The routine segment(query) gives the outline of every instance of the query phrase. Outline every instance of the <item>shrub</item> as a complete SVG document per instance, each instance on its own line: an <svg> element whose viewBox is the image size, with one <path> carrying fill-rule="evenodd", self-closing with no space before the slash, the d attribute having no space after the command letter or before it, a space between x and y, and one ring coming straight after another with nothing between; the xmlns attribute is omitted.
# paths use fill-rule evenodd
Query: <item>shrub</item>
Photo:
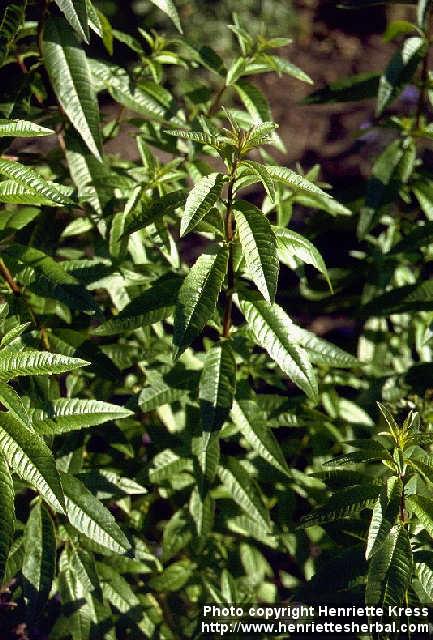
<svg viewBox="0 0 433 640"><path fill-rule="evenodd" d="M429 222L422 224L416 202L430 215L429 177L415 143L428 137L428 26L420 3L417 25L391 24L388 37L412 31L381 77L353 79L311 94L309 102L344 99L379 94L376 126L393 130L395 138L375 163L362 200L341 205L320 182L317 166L305 174L277 164L270 149L285 151L267 99L253 81L258 73L280 73L310 84L310 77L277 53L287 38L252 37L235 15L232 27L240 53L226 62L211 48L140 29L134 36L116 30L90 0L56 1L37 7L16 1L6 7L1 25L0 58L2 78L0 184L0 268L2 305L0 309L0 443L1 511L0 567L6 594L4 624L10 634L24 622L31 638L194 638L200 631L200 610L205 603L275 602L288 598L311 602L339 597L370 604L399 604L431 599L433 566L429 538L433 530L429 484L433 478L429 452L431 403L426 378L430 367L428 253ZM287 290L299 276L304 297L320 299L325 311L333 305L363 314L357 357L299 325L289 314ZM329 270L312 240L318 214L331 229L357 226L359 264L354 272ZM419 97L413 115L401 117L387 109L421 68ZM116 138L127 119L138 161L107 153L104 143ZM166 71L174 66L188 71L192 88L182 96L172 92ZM115 41L127 46L137 61L128 70L109 59ZM395 413L412 409L401 428L383 403L375 430L376 400L388 403ZM293 207L309 211L302 234L290 228ZM98 97L106 93L118 106L115 118L101 114ZM180 31L182 27L174 4L154 0ZM91 59L86 45L100 38L107 55ZM316 468L337 454L325 471ZM28 144L23 138L47 138Z"/></svg>

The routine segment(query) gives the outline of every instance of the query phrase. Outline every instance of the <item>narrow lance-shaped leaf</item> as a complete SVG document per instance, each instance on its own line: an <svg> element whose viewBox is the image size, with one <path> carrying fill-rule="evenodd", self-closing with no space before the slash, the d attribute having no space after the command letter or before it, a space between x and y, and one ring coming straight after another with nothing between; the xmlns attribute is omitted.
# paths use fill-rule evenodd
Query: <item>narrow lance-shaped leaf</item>
<svg viewBox="0 0 433 640"><path fill-rule="evenodd" d="M263 185L270 199L274 202L275 196L275 188L272 177L268 173L266 166L254 161L250 160L244 160L241 166L246 167L249 173L257 177L258 179Z"/></svg>
<svg viewBox="0 0 433 640"><path fill-rule="evenodd" d="M25 18L26 0L14 0L14 1L3 4L4 10L0 26L0 67L3 66L9 54L10 49Z"/></svg>
<svg viewBox="0 0 433 640"><path fill-rule="evenodd" d="M25 529L25 550L22 571L24 582L23 590L26 603L26 617L32 621L39 617L47 601L55 574L56 560L56 542L54 525L47 509L42 503L36 503L31 512Z"/></svg>
<svg viewBox="0 0 433 640"><path fill-rule="evenodd" d="M226 341L213 347L207 355L201 375L199 387L199 395L202 425L205 431L210 432L218 430L224 423L228 416L232 405L236 383L236 363L230 342Z"/></svg>
<svg viewBox="0 0 433 640"><path fill-rule="evenodd" d="M0 520L1 524L0 537L0 584L2 584L4 576L6 564L13 539L15 518L14 503L14 495L13 482L6 459L0 453Z"/></svg>
<svg viewBox="0 0 433 640"><path fill-rule="evenodd" d="M213 526L214 514L214 501L210 493L206 492L202 495L197 487L195 487L192 492L189 504L189 509L192 517L195 523L200 546L202 546L206 538L211 531Z"/></svg>
<svg viewBox="0 0 433 640"><path fill-rule="evenodd" d="M0 119L0 137L33 137L55 135L54 131L37 124L30 121L19 119Z"/></svg>
<svg viewBox="0 0 433 640"><path fill-rule="evenodd" d="M7 203L14 204L23 204L39 206L49 206L53 207L59 204L39 194L34 190L28 187L24 186L13 180L4 180L0 182L0 202L7 204Z"/></svg>
<svg viewBox="0 0 433 640"><path fill-rule="evenodd" d="M317 380L306 351L290 340L288 336L288 328L291 322L281 307L275 304L270 304L258 296L248 294L248 298L242 299L234 298L254 335L257 342L292 380L300 388L310 397L314 399L317 397Z"/></svg>
<svg viewBox="0 0 433 640"><path fill-rule="evenodd" d="M89 42L89 30L86 0L54 0L64 14L69 23L77 34L82 39L87 43Z"/></svg>
<svg viewBox="0 0 433 640"><path fill-rule="evenodd" d="M108 336L135 330L135 329L153 324L162 320L173 313L178 293L182 282L181 278L174 276L165 278L157 282L151 287L135 298L116 316L108 320L93 330L93 334L99 336Z"/></svg>
<svg viewBox="0 0 433 640"><path fill-rule="evenodd" d="M33 424L36 431L40 434L54 435L79 429L86 428L102 424L110 420L116 420L125 418L131 415L131 411L123 407L105 402L94 400L89 400L74 398L60 398L55 400L44 410L37 409L33 411L32 416ZM0 388L0 398L1 396L1 386Z"/></svg>
<svg viewBox="0 0 433 640"><path fill-rule="evenodd" d="M276 247L276 240L270 224L266 217L253 205L243 201L238 201L233 207L243 254L249 273L260 292L269 303L274 301L277 287L279 271L279 264Z"/></svg>
<svg viewBox="0 0 433 640"><path fill-rule="evenodd" d="M281 449L270 428L261 422L257 405L254 401L240 400L234 402L231 414L234 423L255 451L265 460L285 475L290 475L290 471Z"/></svg>
<svg viewBox="0 0 433 640"><path fill-rule="evenodd" d="M269 516L255 485L247 472L235 458L229 458L219 467L218 472L220 479L232 498L245 513L254 520L260 523L265 532L269 530Z"/></svg>
<svg viewBox="0 0 433 640"><path fill-rule="evenodd" d="M360 365L358 360L353 356L339 347L317 336L313 333L296 325L287 316L286 330L287 328L287 338L306 350L312 363L323 364L334 367L352 367Z"/></svg>
<svg viewBox="0 0 433 640"><path fill-rule="evenodd" d="M64 497L59 477L52 454L42 438L26 429L23 425L8 414L0 411L0 450L6 459L9 466L20 478L33 486L53 509L60 512L64 513Z"/></svg>
<svg viewBox="0 0 433 640"><path fill-rule="evenodd" d="M61 205L69 205L73 203L71 199L56 188L54 184L48 182L41 177L32 169L17 162L8 160L4 158L0 158L0 174L14 181L19 185L51 201Z"/></svg>
<svg viewBox="0 0 433 640"><path fill-rule="evenodd" d="M420 582L423 589L431 601L433 600L433 551L422 550L414 553L415 572L417 577Z"/></svg>
<svg viewBox="0 0 433 640"><path fill-rule="evenodd" d="M0 403L7 408L13 417L31 431L33 431L32 421L29 416L26 408L21 398L13 388L0 380Z"/></svg>
<svg viewBox="0 0 433 640"><path fill-rule="evenodd" d="M374 507L368 534L366 553L366 558L369 559L378 549L394 525L399 514L400 508L400 503L403 492L403 486L400 478L394 476L388 478Z"/></svg>
<svg viewBox="0 0 433 640"><path fill-rule="evenodd" d="M71 524L79 531L98 544L116 553L123 553L129 550L130 544L114 518L108 510L84 485L81 481L69 474L61 473L61 479L65 497L66 513Z"/></svg>
<svg viewBox="0 0 433 640"><path fill-rule="evenodd" d="M173 342L174 346L174 357L177 358L191 343L200 333L213 314L221 288L226 274L228 257L228 249L224 245L214 254L204 254L200 256L189 272L179 292L175 313Z"/></svg>
<svg viewBox="0 0 433 640"><path fill-rule="evenodd" d="M42 351L32 351L17 352L11 349L5 349L0 352L0 380L8 380L19 376L28 375L49 375L58 374L73 370L91 364L79 358L74 358Z"/></svg>
<svg viewBox="0 0 433 640"><path fill-rule="evenodd" d="M217 201L220 196L225 177L219 173L212 173L202 178L192 189L187 198L185 205L185 210L181 220L180 236L182 236L191 231L203 218L207 214Z"/></svg>
<svg viewBox="0 0 433 640"><path fill-rule="evenodd" d="M433 500L424 496L418 495L411 495L406 498L405 502L407 506L417 517L420 522L424 527L429 535L433 538Z"/></svg>
<svg viewBox="0 0 433 640"><path fill-rule="evenodd" d="M391 530L375 555L371 559L368 573L366 589L366 605L382 605L386 606L401 605L410 583L412 572L412 552L409 537L407 531L401 524L397 524Z"/></svg>
<svg viewBox="0 0 433 640"><path fill-rule="evenodd" d="M172 0L150 0L151 2L167 15L172 21L180 33L183 33L178 13L174 4Z"/></svg>
<svg viewBox="0 0 433 640"><path fill-rule="evenodd" d="M400 92L404 86L404 82L409 80L415 71L424 51L425 43L424 39L420 37L410 37L404 43L401 49L394 54L385 72L381 77L379 83L377 111L380 115L390 103Z"/></svg>
<svg viewBox="0 0 433 640"><path fill-rule="evenodd" d="M365 508L373 508L381 488L376 485L365 485L356 485L352 487L348 487L333 494L325 505L315 509L309 514L303 518L301 527L304 528L329 522L356 515Z"/></svg>
<svg viewBox="0 0 433 640"><path fill-rule="evenodd" d="M162 220L163 216L169 214L173 214L177 208L183 206L186 200L186 195L184 191L180 190L179 191L171 192L160 197L144 203L141 208L133 209L126 220L123 235L129 235L154 223L159 220Z"/></svg>
<svg viewBox="0 0 433 640"><path fill-rule="evenodd" d="M94 311L98 312L98 308L92 297L80 282L63 268L62 264L40 250L22 245L15 244L5 248L4 255L17 259L34 270L37 278L29 284L28 288L39 295L59 300L70 308L82 311Z"/></svg>
<svg viewBox="0 0 433 640"><path fill-rule="evenodd" d="M55 93L62 107L75 128L96 158L101 159L102 151L101 138L99 126L99 109L91 78L85 53L81 48L71 28L63 18L50 16L46 21L43 33L42 44L42 52L45 66Z"/></svg>
<svg viewBox="0 0 433 640"><path fill-rule="evenodd" d="M277 241L278 254L280 261L292 268L297 268L296 259L308 264L314 266L325 278L332 292L332 287L325 263L320 253L313 244L303 236L289 229L278 227L272 227Z"/></svg>

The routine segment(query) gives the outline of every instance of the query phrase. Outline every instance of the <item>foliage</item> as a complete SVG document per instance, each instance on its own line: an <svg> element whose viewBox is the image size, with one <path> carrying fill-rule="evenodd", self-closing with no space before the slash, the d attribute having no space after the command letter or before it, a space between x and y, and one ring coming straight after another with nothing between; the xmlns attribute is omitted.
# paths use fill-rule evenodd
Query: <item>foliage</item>
<svg viewBox="0 0 433 640"><path fill-rule="evenodd" d="M0 571L8 598L4 626L12 630L24 622L31 637L86 639L136 637L169 639L196 637L203 603L275 602L287 597L314 602L339 595L367 604L421 602L431 599L433 511L428 489L433 478L430 454L432 407L429 387L431 298L428 270L432 184L423 161L423 142L432 137L427 119L429 19L418 6L418 23L405 31L392 25L387 35L406 38L381 77L346 80L311 94L309 103L377 95L376 128L391 131L394 137L374 164L364 195L347 206L337 201L318 180L318 167L305 174L277 164L270 150L285 150L267 100L253 77L276 72L310 84L310 77L278 53L286 38L253 37L235 14L232 27L240 53L228 61L208 46L193 45L184 38L175 2L153 1L180 32L173 40L141 28L133 35L117 30L91 0L47 1L37 16L19 0L9 4L0 23L0 75L4 81L0 106L0 203L0 297L0 484ZM316 298L327 313L339 308L362 317L357 356L301 326L287 296L288 284L299 278L303 305ZM349 226L358 239L357 269L329 270L315 243L317 218L330 230ZM126 119L133 130L138 160L129 161L105 151ZM402 117L392 110L402 91L419 74L420 91L414 114ZM115 41L127 46L136 60L130 69L109 60ZM191 88L180 96L168 80L171 68L188 70ZM100 98L108 96L119 108L113 119L102 115ZM310 210L303 229L292 230L292 210ZM29 157L25 139L36 137L48 142ZM102 41L105 56L89 57L88 43ZM392 413L413 409L400 428ZM381 413L379 432L375 429L378 399ZM335 453L332 465L316 470Z"/></svg>

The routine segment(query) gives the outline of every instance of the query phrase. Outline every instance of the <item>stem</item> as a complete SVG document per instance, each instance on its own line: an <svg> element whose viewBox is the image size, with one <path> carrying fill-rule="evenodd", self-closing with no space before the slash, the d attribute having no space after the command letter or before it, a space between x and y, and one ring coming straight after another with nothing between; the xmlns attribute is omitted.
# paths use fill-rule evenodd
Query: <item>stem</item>
<svg viewBox="0 0 433 640"><path fill-rule="evenodd" d="M234 189L234 184L236 177L236 160L235 160L232 167L230 180L228 186L228 194L226 215L225 222L225 229L226 241L229 246L228 266L227 277L227 287L224 312L223 325L223 337L229 337L232 320L232 301L234 289L234 281L233 248L233 237L234 233L233 226L233 210L232 212Z"/></svg>
<svg viewBox="0 0 433 640"><path fill-rule="evenodd" d="M14 295L21 295L21 288L14 279L12 275L2 259L0 257L0 274L5 281L8 285Z"/></svg>
<svg viewBox="0 0 433 640"><path fill-rule="evenodd" d="M13 277L7 266L6 266L4 262L0 257L0 275L7 284L15 296L21 296L25 304L31 318L35 326L40 332L42 344L46 350L50 350L49 339L46 330L39 322L37 317L23 294L23 290Z"/></svg>
<svg viewBox="0 0 433 640"><path fill-rule="evenodd" d="M209 108L207 113L208 117L215 115L215 114L218 110L223 95L226 89L227 88L225 84L221 86L221 87L215 96Z"/></svg>
<svg viewBox="0 0 433 640"><path fill-rule="evenodd" d="M432 18L432 14L429 10L429 14L427 18L427 23L426 36L428 44L427 45L427 49L423 59L421 71L421 86L416 110L415 123L415 127L417 130L420 128L421 118L426 106L427 98L427 90L429 79L429 68L430 48L433 24Z"/></svg>
<svg viewBox="0 0 433 640"><path fill-rule="evenodd" d="M401 497L400 495L399 514L399 518L402 523L406 522L405 521L405 509L404 492L404 488L403 486L403 491Z"/></svg>

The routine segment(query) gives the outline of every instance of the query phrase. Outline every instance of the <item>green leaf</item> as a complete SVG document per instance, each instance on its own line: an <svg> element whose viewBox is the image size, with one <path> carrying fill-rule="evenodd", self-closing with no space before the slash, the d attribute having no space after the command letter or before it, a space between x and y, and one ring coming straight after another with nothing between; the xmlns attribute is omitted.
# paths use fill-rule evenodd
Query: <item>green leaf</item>
<svg viewBox="0 0 433 640"><path fill-rule="evenodd" d="M268 122L272 120L271 110L266 96L254 85L246 81L238 81L234 86L239 96L254 122Z"/></svg>
<svg viewBox="0 0 433 640"><path fill-rule="evenodd" d="M286 167L271 165L265 165L267 170L267 171L274 181L278 182L287 186L296 193L299 192L303 192L307 194L316 194L326 198L332 198L332 197L307 179Z"/></svg>
<svg viewBox="0 0 433 640"><path fill-rule="evenodd" d="M21 398L12 387L0 380L0 403L9 410L10 414L19 422L30 431L33 431L32 421L29 416L26 408Z"/></svg>
<svg viewBox="0 0 433 640"><path fill-rule="evenodd" d="M183 33L178 13L174 4L171 0L150 0L151 2L167 15L172 21L180 33Z"/></svg>
<svg viewBox="0 0 433 640"><path fill-rule="evenodd" d="M302 519L301 527L305 528L316 525L320 525L347 517L352 517L356 515L365 508L372 509L380 492L380 487L376 485L356 485L341 490L333 494L324 506L316 508L309 514Z"/></svg>
<svg viewBox="0 0 433 640"><path fill-rule="evenodd" d="M97 568L101 581L102 588L105 599L119 611L129 617L133 622L147 638L152 638L154 634L154 630L155 626L148 615L143 609L142 605L136 594L132 591L131 587L125 579L111 567L106 564L98 564Z"/></svg>
<svg viewBox="0 0 433 640"><path fill-rule="evenodd" d="M88 43L90 39L86 0L54 0L64 14L67 20L78 36L81 39Z"/></svg>
<svg viewBox="0 0 433 640"><path fill-rule="evenodd" d="M77 574L72 568L63 553L60 558L61 571L59 573L57 580L57 587L65 613L63 617L58 618L52 632L53 637L63 637L68 636L75 640L88 640L91 636L94 617L94 612L89 604L90 597L87 597L85 586L81 580L81 574Z"/></svg>
<svg viewBox="0 0 433 640"><path fill-rule="evenodd" d="M363 306L361 310L362 315L369 315L386 316L414 311L428 311L433 309L433 280L425 280L419 284L405 285L395 288L375 297Z"/></svg>
<svg viewBox="0 0 433 640"><path fill-rule="evenodd" d="M216 345L208 352L200 378L199 395L201 418L204 431L209 432L215 431L222 427L228 416L232 406L236 383L236 362L229 340Z"/></svg>
<svg viewBox="0 0 433 640"><path fill-rule="evenodd" d="M186 199L186 195L182 189L178 191L171 192L160 197L145 202L141 208L133 209L126 220L123 235L129 235L152 224L162 219L164 215L173 214L177 208L182 207L185 203Z"/></svg>
<svg viewBox="0 0 433 640"><path fill-rule="evenodd" d="M23 589L26 602L26 615L28 619L34 620L40 616L50 593L56 569L56 541L54 525L47 508L39 502L33 508L28 519L25 531L25 550L22 571L24 582Z"/></svg>
<svg viewBox="0 0 433 640"><path fill-rule="evenodd" d="M277 72L281 74L285 74L296 79L309 84L313 84L313 81L308 74L295 65L284 58L279 57L274 55L270 56L266 55L265 58L271 61L272 66Z"/></svg>
<svg viewBox="0 0 433 640"><path fill-rule="evenodd" d="M226 85L230 86L235 84L238 79L245 74L247 68L248 62L245 58L241 57L236 59L235 59L230 67L227 72L226 81Z"/></svg>
<svg viewBox="0 0 433 640"><path fill-rule="evenodd" d="M13 180L4 180L0 182L0 202L4 203L36 205L43 206L56 206L58 204L40 195L35 191L18 183Z"/></svg>
<svg viewBox="0 0 433 640"><path fill-rule="evenodd" d="M269 515L264 505L256 487L253 482L248 473L235 458L228 458L218 469L219 476L224 486L236 504L251 518L259 523L264 531L269 531Z"/></svg>
<svg viewBox="0 0 433 640"><path fill-rule="evenodd" d="M355 357L333 344L317 336L313 333L296 325L287 317L286 325L287 337L295 343L306 350L309 358L314 363L321 364L333 367L352 367L359 366L359 362Z"/></svg>
<svg viewBox="0 0 433 640"><path fill-rule="evenodd" d="M93 470L81 472L78 477L93 494L100 499L129 496L132 495L142 495L147 493L147 489L129 477L123 477L112 471L91 469Z"/></svg>
<svg viewBox="0 0 433 640"><path fill-rule="evenodd" d="M110 186L104 187L110 176L106 167L90 153L86 145L74 130L71 128L67 130L65 137L65 153L71 177L78 190L78 195L80 202L87 203L91 206L94 211L101 215L105 206L112 196L113 189Z"/></svg>
<svg viewBox="0 0 433 640"><path fill-rule="evenodd" d="M48 200L63 205L69 205L74 202L60 190L56 188L56 184L48 182L41 177L32 169L17 162L8 160L4 158L0 158L0 174L14 181L24 188ZM19 189L17 194L19 196Z"/></svg>
<svg viewBox="0 0 433 640"><path fill-rule="evenodd" d="M259 290L268 302L274 302L278 282L279 264L276 246L276 240L271 225L263 213L254 206L244 201L237 201L233 207L243 254L249 274Z"/></svg>
<svg viewBox="0 0 433 640"><path fill-rule="evenodd" d="M219 431L211 432L204 429L199 437L194 439L193 453L196 455L201 475L199 479L200 483L199 488L202 490L207 487L208 483L212 483L214 481L217 471L220 458L220 450Z"/></svg>
<svg viewBox="0 0 433 640"><path fill-rule="evenodd" d="M178 357L200 333L213 314L226 273L228 258L228 247L222 246L215 254L204 254L200 256L186 277L180 289L175 312L173 343L174 347L174 358Z"/></svg>
<svg viewBox="0 0 433 640"><path fill-rule="evenodd" d="M221 146L217 136L211 135L202 131L191 131L185 130L178 129L174 130L165 130L164 133L171 136L193 141L204 145L208 145L217 148Z"/></svg>
<svg viewBox="0 0 433 640"><path fill-rule="evenodd" d="M263 185L270 199L274 202L275 196L275 189L272 177L269 174L265 166L260 163L250 160L243 160L241 166L247 168L249 173L258 178L258 179Z"/></svg>
<svg viewBox="0 0 433 640"><path fill-rule="evenodd" d="M214 519L214 501L209 492L202 496L197 486L193 488L189 504L189 509L196 526L197 535L199 539L200 548L209 534L212 530Z"/></svg>
<svg viewBox="0 0 433 640"><path fill-rule="evenodd" d="M65 496L66 513L71 524L79 531L93 541L111 551L122 554L130 549L130 544L111 513L106 508L85 486L81 481L71 475L60 472L61 480Z"/></svg>
<svg viewBox="0 0 433 640"><path fill-rule="evenodd" d="M305 237L291 230L277 226L273 228L277 243L278 256L281 262L294 269L297 267L297 260L313 266L324 276L332 292L332 287L325 263L320 253L312 243L308 241Z"/></svg>
<svg viewBox="0 0 433 640"><path fill-rule="evenodd" d="M377 552L370 561L365 596L367 605L381 605L390 606L403 604L405 593L409 586L412 573L412 551L407 531L401 524L397 524L391 530Z"/></svg>
<svg viewBox="0 0 433 640"><path fill-rule="evenodd" d="M135 298L116 316L108 320L92 331L93 334L99 336L109 336L132 331L138 328L148 326L165 319L165 318L173 313L177 297L182 281L179 277L174 276L159 281L140 295Z"/></svg>
<svg viewBox="0 0 433 640"><path fill-rule="evenodd" d="M433 460L429 455L419 460L411 458L407 460L408 464L416 470L423 479L429 482L433 483Z"/></svg>
<svg viewBox="0 0 433 640"><path fill-rule="evenodd" d="M39 434L48 435L55 435L66 432L91 427L102 424L110 420L119 420L129 416L133 413L127 409L117 405L95 400L88 400L73 398L60 398L52 401L46 409L37 409L33 411L32 416L33 425L35 429ZM1 396L1 386L0 388L0 398Z"/></svg>
<svg viewBox="0 0 433 640"><path fill-rule="evenodd" d="M9 466L20 478L33 486L54 510L64 513L64 497L59 477L52 454L43 440L36 434L29 431L20 423L4 412L0 412L0 449L6 459Z"/></svg>
<svg viewBox="0 0 433 640"><path fill-rule="evenodd" d="M136 86L125 70L118 66L112 63L89 59L88 63L90 67L93 80L99 90L106 89L109 91L114 100L126 107L148 118L151 118L157 121L166 121L166 109L148 92L144 90L144 85ZM178 123L178 119L172 118L173 121Z"/></svg>
<svg viewBox="0 0 433 640"><path fill-rule="evenodd" d="M31 351L17 352L13 350L3 349L0 353L0 380L8 380L19 376L28 375L47 375L58 374L73 370L90 364L89 362L76 358L72 358L57 354L41 351Z"/></svg>
<svg viewBox="0 0 433 640"><path fill-rule="evenodd" d="M379 82L377 112L381 115L386 108L399 94L405 85L411 78L415 72L425 50L425 42L423 38L417 36L406 39L401 49L395 53Z"/></svg>
<svg viewBox="0 0 433 640"><path fill-rule="evenodd" d="M54 131L32 122L20 119L0 119L0 137L33 137L55 135Z"/></svg>
<svg viewBox="0 0 433 640"><path fill-rule="evenodd" d="M99 309L91 295L79 281L72 275L65 271L62 264L40 250L15 243L4 250L3 255L18 260L35 271L36 279L27 286L30 290L43 297L48 297L60 301L71 309L82 311L91 311L99 313Z"/></svg>
<svg viewBox="0 0 433 640"><path fill-rule="evenodd" d="M14 494L13 481L6 461L2 454L0 454L0 519L1 523L0 538L0 584L2 584L5 573L6 564L13 540L15 519L14 502Z"/></svg>
<svg viewBox="0 0 433 640"><path fill-rule="evenodd" d="M180 236L182 236L193 230L196 226L212 208L219 199L224 181L224 176L219 173L212 173L200 179L190 192L185 203L185 210L181 220Z"/></svg>
<svg viewBox="0 0 433 640"><path fill-rule="evenodd" d="M30 322L26 322L18 325L14 327L4 334L0 342L0 348L4 348L10 344L24 332L31 324Z"/></svg>
<svg viewBox="0 0 433 640"><path fill-rule="evenodd" d="M433 500L420 495L411 495L406 498L405 502L408 508L415 514L419 521L424 527L429 535L433 538Z"/></svg>
<svg viewBox="0 0 433 640"><path fill-rule="evenodd" d="M45 23L41 47L45 66L53 88L59 102L71 122L95 157L100 161L102 154L102 147L99 123L99 110L85 53L81 48L72 30L63 18L49 16Z"/></svg>
<svg viewBox="0 0 433 640"><path fill-rule="evenodd" d="M366 558L369 559L378 549L394 525L400 511L400 505L403 493L403 486L400 478L393 476L394 477L388 478L374 507L368 534L366 553Z"/></svg>
<svg viewBox="0 0 433 640"><path fill-rule="evenodd" d="M152 483L160 483L173 478L180 473L186 470L188 471L192 471L192 461L189 459L180 457L175 453L169 449L165 449L156 455L153 461L153 466L149 471L149 478Z"/></svg>
<svg viewBox="0 0 433 640"><path fill-rule="evenodd" d="M184 398L186 395L186 391L182 389L173 388L161 380L159 381L152 381L152 386L144 388L138 396L138 404L143 412L149 412L154 410L161 406L172 403Z"/></svg>
<svg viewBox="0 0 433 640"><path fill-rule="evenodd" d="M26 0L16 0L14 1L10 1L3 5L5 7L0 25L0 68L4 65L8 57L11 48L18 33L20 27L25 20Z"/></svg>
<svg viewBox="0 0 433 640"><path fill-rule="evenodd" d="M305 104L322 104L336 102L351 102L376 97L379 85L380 74L372 72L363 73L340 79L310 94L304 101Z"/></svg>
<svg viewBox="0 0 433 640"><path fill-rule="evenodd" d="M415 572L417 577L421 584L424 591L431 600L433 599L433 551L422 550L414 553Z"/></svg>
<svg viewBox="0 0 433 640"><path fill-rule="evenodd" d="M290 340L288 336L288 329L290 329L291 321L281 307L276 304L270 304L261 298L248 294L248 298L239 300L235 296L235 300L244 316L253 334L256 341L269 355L289 378L312 399L317 399L317 381L306 351Z"/></svg>
<svg viewBox="0 0 433 640"><path fill-rule="evenodd" d="M291 475L282 451L269 426L263 423L260 417L260 411L255 401L239 400L233 403L233 407L231 413L232 420L247 441L258 454L282 473L288 476Z"/></svg>

